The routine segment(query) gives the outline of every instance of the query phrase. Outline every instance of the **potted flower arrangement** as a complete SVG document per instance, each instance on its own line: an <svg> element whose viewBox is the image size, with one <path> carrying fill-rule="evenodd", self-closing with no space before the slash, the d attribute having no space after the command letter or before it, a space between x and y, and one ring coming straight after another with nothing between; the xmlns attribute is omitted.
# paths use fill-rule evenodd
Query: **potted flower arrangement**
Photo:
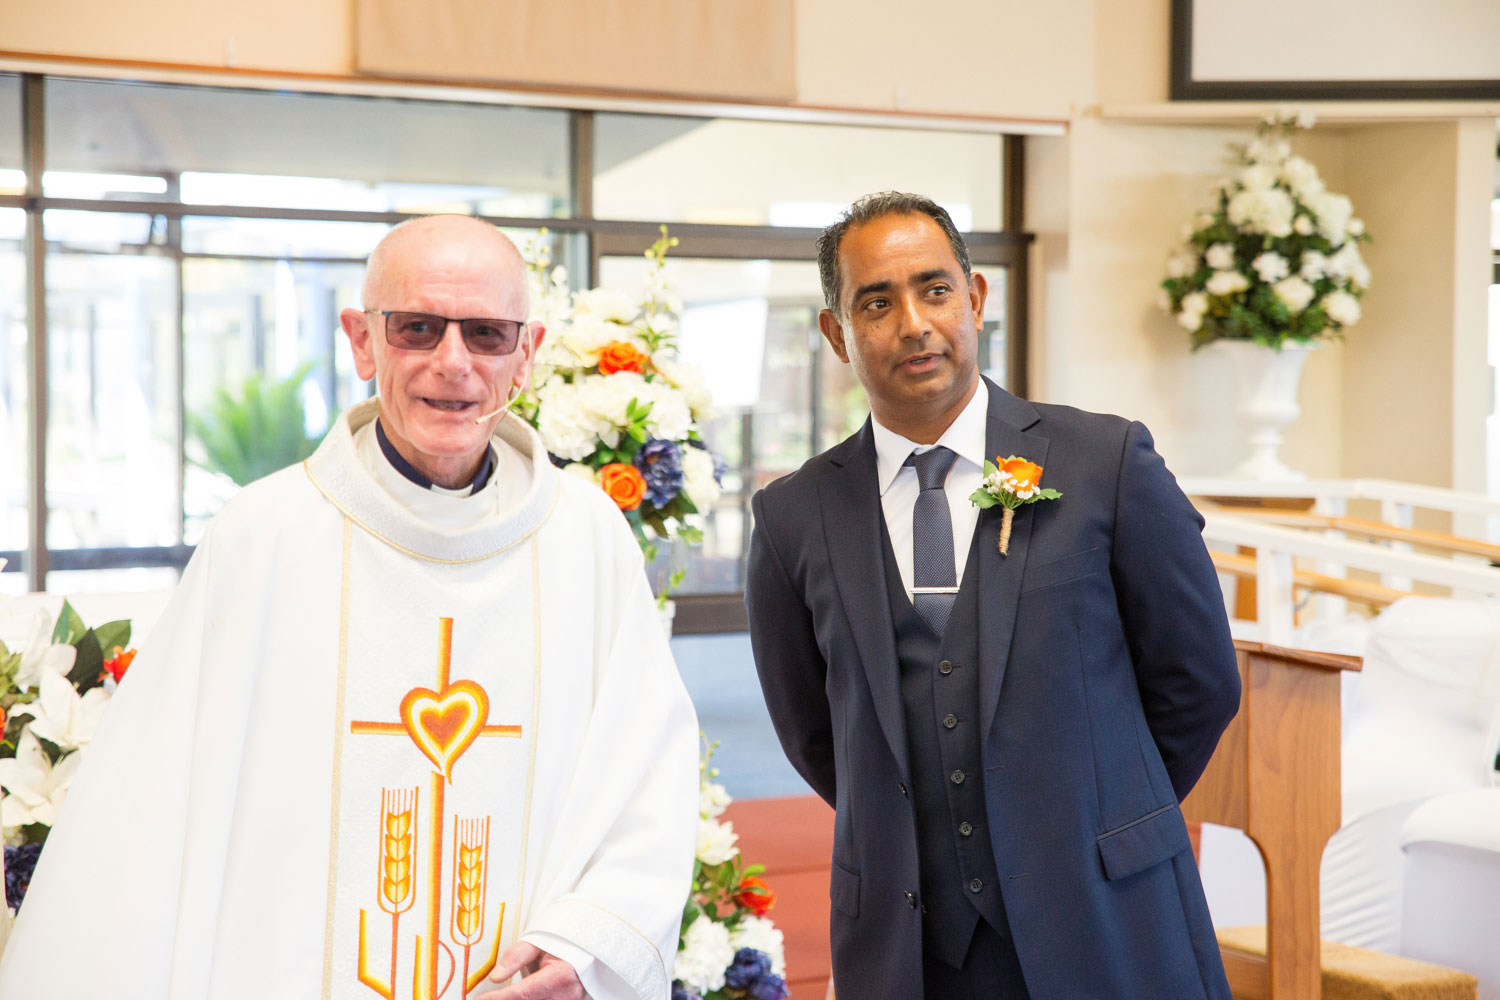
<svg viewBox="0 0 1500 1000"><path fill-rule="evenodd" d="M1236 473L1256 479L1301 478L1276 458L1282 429L1297 417L1296 386L1308 349L1324 341L1338 338L1362 317L1359 301L1370 284L1370 272L1358 248L1371 239L1346 196L1328 191L1314 164L1292 152L1290 137L1297 128L1312 125L1310 117L1276 113L1263 120L1249 144L1235 147L1235 172L1220 184L1216 205L1183 227L1184 243L1168 259L1159 302L1190 335L1193 350L1212 344L1234 356L1241 380L1240 415L1250 428L1251 457Z"/></svg>
<svg viewBox="0 0 1500 1000"><path fill-rule="evenodd" d="M534 243L527 255L532 284L532 316L547 332L537 354L532 389L519 399L516 410L536 428L556 465L603 488L627 518L648 562L656 559L658 542L678 537L691 546L703 540L697 516L710 510L720 496L725 464L703 442L700 426L713 417L712 402L698 372L678 358L676 314L682 309L664 274L665 254L676 242L663 225L660 238L644 253L650 264L643 291L635 297L604 288L568 293L566 269L552 266L546 248ZM657 587L662 605L685 574L679 568Z"/></svg>
<svg viewBox="0 0 1500 1000"><path fill-rule="evenodd" d="M37 610L28 642L14 651L0 639L0 829L5 844L3 870L6 898L0 913L0 946L12 911L20 907L34 866L83 755L111 696L136 654L129 646L131 627L124 619L89 629L66 600L54 623L45 610Z"/></svg>
<svg viewBox="0 0 1500 1000"><path fill-rule="evenodd" d="M698 846L690 896L685 907L674 971L673 1000L783 1000L790 995L785 984L784 936L765 915L774 905L777 898L760 877L764 866L743 864L731 822L719 819L732 800L722 785L714 781L719 772L710 765L716 745L705 742L700 768L700 810Z"/></svg>

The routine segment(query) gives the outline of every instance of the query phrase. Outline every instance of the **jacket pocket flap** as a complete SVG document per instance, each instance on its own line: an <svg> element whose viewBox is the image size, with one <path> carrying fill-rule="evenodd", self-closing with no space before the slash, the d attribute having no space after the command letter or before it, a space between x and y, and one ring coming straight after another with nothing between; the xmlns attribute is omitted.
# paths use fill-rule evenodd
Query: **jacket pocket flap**
<svg viewBox="0 0 1500 1000"><path fill-rule="evenodd" d="M859 898L860 876L856 873L844 868L836 860L832 862L830 877L830 899L833 907L851 918L857 918L859 913Z"/></svg>
<svg viewBox="0 0 1500 1000"><path fill-rule="evenodd" d="M1100 835L1098 845L1106 876L1110 880L1123 879L1152 867L1192 847L1178 804L1172 803L1131 822Z"/></svg>
<svg viewBox="0 0 1500 1000"><path fill-rule="evenodd" d="M1064 583L1090 575L1107 567L1109 562L1109 551L1102 546L1089 549L1038 565L1028 565L1022 578L1021 592L1025 593Z"/></svg>

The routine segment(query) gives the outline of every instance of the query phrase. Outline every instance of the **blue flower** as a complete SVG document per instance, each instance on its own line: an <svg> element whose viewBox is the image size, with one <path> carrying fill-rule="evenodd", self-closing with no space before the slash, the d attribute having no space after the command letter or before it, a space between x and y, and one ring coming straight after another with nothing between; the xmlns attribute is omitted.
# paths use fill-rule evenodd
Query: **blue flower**
<svg viewBox="0 0 1500 1000"><path fill-rule="evenodd" d="M733 964L725 971L725 985L737 989L751 989L761 978L770 975L771 964L769 957L761 951L743 946L737 951Z"/></svg>
<svg viewBox="0 0 1500 1000"><path fill-rule="evenodd" d="M684 483L680 448L675 442L654 438L647 441L638 452L633 463L646 481L645 499L658 509L666 507L682 490Z"/></svg>
<svg viewBox="0 0 1500 1000"><path fill-rule="evenodd" d="M674 980L672 985L671 1000L703 1000L700 996L684 987L680 980Z"/></svg>
<svg viewBox="0 0 1500 1000"><path fill-rule="evenodd" d="M782 977L768 973L761 977L749 988L748 995L755 1000L785 1000L790 994Z"/></svg>
<svg viewBox="0 0 1500 1000"><path fill-rule="evenodd" d="M5 885L6 904L11 908L19 909L30 883L32 875L43 845L32 843L19 846L5 846L4 851Z"/></svg>

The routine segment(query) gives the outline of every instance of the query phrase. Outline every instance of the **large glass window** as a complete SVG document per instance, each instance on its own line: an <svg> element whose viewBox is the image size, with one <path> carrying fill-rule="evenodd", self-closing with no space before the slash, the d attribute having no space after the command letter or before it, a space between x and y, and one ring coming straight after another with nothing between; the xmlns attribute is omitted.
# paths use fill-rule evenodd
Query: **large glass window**
<svg viewBox="0 0 1500 1000"><path fill-rule="evenodd" d="M723 496L704 516L705 544L664 554L656 573L686 567L682 595L721 595L738 607L753 492L856 430L868 412L859 385L821 340L814 238L854 197L883 188L922 190L949 208L991 284L980 363L1004 379L1013 268L1025 265L1020 236L1001 232L1006 148L999 134L690 118L92 80L36 79L46 129L27 150L19 126L23 78L0 74L0 555L12 559L0 577L0 593L23 590L45 565L47 588L73 591L153 588L174 580L209 518L249 479L296 460L291 450L319 439L339 412L374 391L357 376L337 318L341 308L359 304L364 258L390 226L419 213L456 212L488 218L524 248L547 222L553 261L567 264L576 283L635 289L662 221L683 241L666 266L684 302L681 350L706 373L719 415L703 430L710 446L727 460ZM32 222L43 226L46 346L39 402L29 358L27 231ZM218 431L278 383L283 445L237 443ZM45 547L28 553L33 448L45 457ZM33 155L45 162L40 200L27 201L22 166ZM34 404L46 408L45 428L36 434L29 417Z"/></svg>

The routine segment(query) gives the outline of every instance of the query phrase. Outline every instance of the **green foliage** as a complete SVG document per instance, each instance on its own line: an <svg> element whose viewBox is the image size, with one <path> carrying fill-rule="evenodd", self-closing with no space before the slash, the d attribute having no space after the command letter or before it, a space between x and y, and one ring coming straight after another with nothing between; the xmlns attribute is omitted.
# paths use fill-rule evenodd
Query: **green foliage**
<svg viewBox="0 0 1500 1000"><path fill-rule="evenodd" d="M267 379L256 375L246 380L234 395L221 388L206 413L187 413L187 429L202 453L194 463L211 472L222 474L241 486L310 457L322 438L309 436L305 430L306 415L301 396L301 386L314 366L309 362L284 380Z"/></svg>

